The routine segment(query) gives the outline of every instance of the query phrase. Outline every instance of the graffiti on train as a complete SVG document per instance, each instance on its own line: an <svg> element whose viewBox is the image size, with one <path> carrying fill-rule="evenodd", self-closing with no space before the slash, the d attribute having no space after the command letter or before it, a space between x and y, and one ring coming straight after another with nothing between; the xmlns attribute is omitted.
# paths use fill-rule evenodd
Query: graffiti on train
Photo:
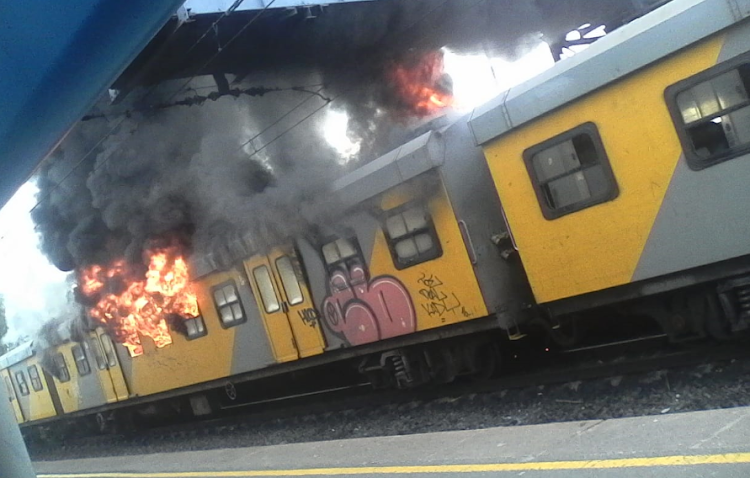
<svg viewBox="0 0 750 478"><path fill-rule="evenodd" d="M416 332L416 313L410 296L406 288L398 279L387 275L370 278L366 267L360 264L354 264L349 267L335 270L331 275L329 281L329 294L323 303L323 317L325 326L352 345L359 345L410 333Z"/></svg>
<svg viewBox="0 0 750 478"><path fill-rule="evenodd" d="M422 273L418 281L421 288L418 292L422 301L421 306L429 316L433 316L438 317L444 324L446 321L446 315L450 314L455 315L459 314L467 319L471 315L462 304L457 295L451 291L446 289L444 284L438 276L431 274Z"/></svg>
<svg viewBox="0 0 750 478"><path fill-rule="evenodd" d="M298 311L298 316L301 321L305 324L309 326L314 328L317 326L319 317L317 311L313 308L306 308Z"/></svg>

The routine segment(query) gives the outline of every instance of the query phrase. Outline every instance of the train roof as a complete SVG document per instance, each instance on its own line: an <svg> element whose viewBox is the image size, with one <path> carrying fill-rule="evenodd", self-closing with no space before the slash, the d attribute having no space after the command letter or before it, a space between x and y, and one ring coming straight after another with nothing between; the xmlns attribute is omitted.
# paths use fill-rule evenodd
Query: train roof
<svg viewBox="0 0 750 478"><path fill-rule="evenodd" d="M345 207L349 207L369 199L442 164L444 159L444 148L440 133L436 131L429 131L357 169L335 181L333 185L333 191L337 198Z"/></svg>
<svg viewBox="0 0 750 478"><path fill-rule="evenodd" d="M34 355L33 341L30 341L18 346L0 357L0 370L5 369Z"/></svg>
<svg viewBox="0 0 750 478"><path fill-rule="evenodd" d="M477 144L483 144L551 111L629 74L706 37L722 30L750 16L750 0L675 0L618 29L598 40L585 50L563 61L557 63L553 67L528 81L507 90L494 99L473 111L469 124Z"/></svg>

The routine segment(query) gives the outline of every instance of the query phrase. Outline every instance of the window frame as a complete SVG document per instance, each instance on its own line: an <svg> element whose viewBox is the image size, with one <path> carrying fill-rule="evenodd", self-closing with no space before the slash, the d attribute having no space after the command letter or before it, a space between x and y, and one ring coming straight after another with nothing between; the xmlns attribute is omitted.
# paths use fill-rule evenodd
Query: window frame
<svg viewBox="0 0 750 478"><path fill-rule="evenodd" d="M750 53L746 53L720 63L671 85L666 88L664 92L665 101L682 148L683 154L690 170L699 171L715 165L750 153L750 142L740 147L731 148L722 154L705 159L698 156L694 149L692 140L687 131L687 125L684 123L682 113L677 103L677 96L682 93L704 82L736 69L746 64L750 67ZM749 99L748 104L744 106L721 109L720 112L737 111L750 105L750 90L746 89L746 93ZM714 118L724 115L718 113Z"/></svg>
<svg viewBox="0 0 750 478"><path fill-rule="evenodd" d="M91 346L93 350L92 353L93 353L97 369L103 371L108 369L108 361L106 357L104 352L103 347L98 335L91 338L92 345Z"/></svg>
<svg viewBox="0 0 750 478"><path fill-rule="evenodd" d="M394 208L384 211L381 223L381 228L391 255L394 266L397 270L402 270L441 257L443 253L442 245L433 220L432 213L429 207L426 203L419 201L411 201ZM421 208L428 214L425 227L409 232L407 228L407 233L395 239L391 238L387 225L387 220L394 216L403 214L407 210ZM426 253L419 253L407 262L402 262L398 255L395 247L397 243L406 239L413 238L426 232L429 233L433 241L433 246L432 250ZM406 225L405 218L403 223Z"/></svg>
<svg viewBox="0 0 750 478"><path fill-rule="evenodd" d="M58 352L53 358L54 363L60 377L56 379L61 383L69 382L71 378L69 369L62 352ZM63 381L63 370L65 379Z"/></svg>
<svg viewBox="0 0 750 478"><path fill-rule="evenodd" d="M224 329L232 328L247 322L248 318L247 312L242 301L237 283L234 279L230 279L215 285L210 289L211 295L211 300L214 306L220 326ZM238 303L242 312L242 320L234 320L227 325L222 319L220 307L215 298L215 291L225 287L231 284L234 288ZM204 326L207 335L207 328L204 319Z"/></svg>
<svg viewBox="0 0 750 478"><path fill-rule="evenodd" d="M306 300L301 280L294 262L291 255L287 254L284 254L275 258L273 262L273 266L279 277L279 286L289 306L297 306L303 304ZM298 295L298 300L294 301L290 298L289 288L283 272L279 265L279 262L285 260L289 262L289 271L297 289Z"/></svg>
<svg viewBox="0 0 750 478"><path fill-rule="evenodd" d="M39 372L38 368L36 364L33 364L27 367L27 371L32 388L35 392L39 392L44 390L43 384ZM33 374L31 373L33 369Z"/></svg>
<svg viewBox="0 0 750 478"><path fill-rule="evenodd" d="M14 377L20 396L30 396L30 390L23 370L19 370L14 372ZM19 378L20 375L20 380Z"/></svg>
<svg viewBox="0 0 750 478"><path fill-rule="evenodd" d="M185 319L181 319L185 321L185 328L186 326L185 333L186 339L189 341L197 339L206 336L208 332L205 321L202 314L197 315L199 316L192 317ZM202 332L191 335L187 326L187 321L194 321L198 322L199 320L202 325ZM219 320L221 323L221 319L219 316Z"/></svg>
<svg viewBox="0 0 750 478"><path fill-rule="evenodd" d="M348 234L344 236L330 235L320 242L320 246L318 250L325 269L329 276L335 271L342 269L347 270L354 264L365 264L364 256L360 247L359 241L356 235L352 234ZM343 259L339 253L339 259L329 264L324 253L323 248L340 240L348 241L352 247L355 253ZM338 253L338 247L336 245Z"/></svg>
<svg viewBox="0 0 750 478"><path fill-rule="evenodd" d="M100 339L105 358L106 358L107 366L110 369L118 365L118 361L115 348L116 346L112 338L108 334L104 333L105 334L99 334L99 339Z"/></svg>
<svg viewBox="0 0 750 478"><path fill-rule="evenodd" d="M76 367L76 369L80 377L82 377L91 374L92 368L87 356L85 349L81 344L76 344L72 346L70 351ZM76 357L75 349L80 350L82 355L82 359L80 362ZM82 373L81 367L81 363L85 363L86 367L86 371Z"/></svg>
<svg viewBox="0 0 750 478"><path fill-rule="evenodd" d="M523 151L523 159L531 182L543 215L546 220L553 220L593 206L614 200L619 196L619 187L613 171L596 124L592 122L586 122L563 132L542 142L536 144ZM597 164L601 166L605 177L609 184L606 192L597 196L591 196L585 200L557 208L552 208L548 203L543 187L553 181L583 171L589 168L581 168L575 172L543 181L539 180L532 160L536 154L573 139L581 134L585 134L591 139L597 158Z"/></svg>
<svg viewBox="0 0 750 478"><path fill-rule="evenodd" d="M263 313L268 315L280 312L286 312L283 299L278 292L273 273L270 264L264 264L266 263L255 266L251 271L252 279L258 289L258 293ZM270 311L263 293L263 290L255 272L262 269L265 269L272 291L276 300L276 308Z"/></svg>

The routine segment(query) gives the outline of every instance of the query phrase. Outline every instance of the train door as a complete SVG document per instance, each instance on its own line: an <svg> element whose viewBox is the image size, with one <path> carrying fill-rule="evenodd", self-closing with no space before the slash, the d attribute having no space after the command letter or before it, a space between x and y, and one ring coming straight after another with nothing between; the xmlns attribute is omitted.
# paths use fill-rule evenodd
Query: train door
<svg viewBox="0 0 750 478"><path fill-rule="evenodd" d="M89 358L93 356L96 367L94 371L98 377L106 403L112 403L118 401L114 388L114 384L110 374L107 361L98 335L96 331L89 333L89 340L84 343L84 347Z"/></svg>
<svg viewBox="0 0 750 478"><path fill-rule="evenodd" d="M325 345L317 321L308 319L306 313L312 306L307 286L301 276L295 270L294 263L296 259L291 249L276 248L268 255L255 256L244 263L251 285L256 296L260 298L258 304L265 323L277 362L283 362L322 353ZM314 326L306 325L312 321Z"/></svg>
<svg viewBox="0 0 750 478"><path fill-rule="evenodd" d="M268 256L271 264L275 280L279 290L282 302L282 308L285 312L292 329L300 357L306 357L322 353L326 346L320 327L308 287L300 268L298 259L293 250L290 246L289 248L276 248Z"/></svg>
<svg viewBox="0 0 750 478"><path fill-rule="evenodd" d="M114 343L108 334L100 329L97 329L95 335L97 339L94 343L101 346L102 353L101 357L106 364L106 368L108 373L112 392L117 401L125 400L129 398L129 392L122 369L116 354ZM97 358L97 367L99 364L99 358Z"/></svg>
<svg viewBox="0 0 750 478"><path fill-rule="evenodd" d="M253 292L258 300L258 306L266 328L274 355L277 362L285 362L297 359L299 356L288 319L282 308L278 292L267 256L259 254L244 262Z"/></svg>
<svg viewBox="0 0 750 478"><path fill-rule="evenodd" d="M11 403L17 423L22 423L25 421L24 416L20 407L18 399L9 374L9 370L0 371L0 375L2 375L5 384L1 385L6 387L9 400Z"/></svg>

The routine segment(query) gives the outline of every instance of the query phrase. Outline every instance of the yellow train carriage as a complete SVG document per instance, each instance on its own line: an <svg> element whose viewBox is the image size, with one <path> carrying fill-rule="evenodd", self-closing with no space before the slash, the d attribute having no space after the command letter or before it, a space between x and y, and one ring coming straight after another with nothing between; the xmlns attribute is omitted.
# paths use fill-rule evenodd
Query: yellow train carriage
<svg viewBox="0 0 750 478"><path fill-rule="evenodd" d="M458 123L428 132L337 181L333 189L343 208L332 224L321 226L316 233L296 241L309 280L315 308L304 314L312 319L319 317L328 351L359 346L364 359L361 368L371 374L397 374L397 385L404 386L429 379L424 368L459 369L467 366L458 355L472 356L480 347L469 339L452 349L447 346L439 353L430 350L430 344L440 338L466 336L479 331L500 328L511 329L524 315L524 307L531 301L519 265L503 258L503 238L507 237L507 229L480 150L469 143L466 123ZM380 346L385 352L367 351L370 344ZM402 347L415 347L411 352Z"/></svg>
<svg viewBox="0 0 750 478"><path fill-rule="evenodd" d="M54 390L50 388L48 378L44 372L40 360L33 347L33 343L29 342L18 347L0 358L0 368L4 368L2 374L12 402L17 421L21 423L44 419L58 415L54 405L52 397Z"/></svg>
<svg viewBox="0 0 750 478"><path fill-rule="evenodd" d="M723 1L676 0L596 42L592 47L475 111L470 123L477 141L481 144L537 302L559 313L715 281L747 272L750 227L745 208L750 196L744 180L750 173L747 151L750 143L748 49L750 38L747 1L735 10ZM746 285L725 285L725 313L739 317L744 313L734 295Z"/></svg>
<svg viewBox="0 0 750 478"><path fill-rule="evenodd" d="M45 376L51 392L51 403L60 415L79 412L126 400L129 396L123 375L116 357L112 340L101 328L97 328L75 341L68 340L58 345L53 345L40 353L44 356Z"/></svg>
<svg viewBox="0 0 750 478"><path fill-rule="evenodd" d="M51 344L38 351L34 342L25 343L0 358L0 371L10 394L17 421L25 424L51 420L62 415L96 409L128 399L129 393L115 353L115 345L110 337L99 327L75 341L67 340L60 344Z"/></svg>
<svg viewBox="0 0 750 478"><path fill-rule="evenodd" d="M372 199L377 206L376 219L381 225L368 232L372 237L361 237L356 234L339 237L332 236L321 248L327 271L328 294L321 307L325 329L342 337L348 345L358 345L488 316L488 311L453 209L444 187L438 177L430 176L414 182L401 183ZM368 248L361 246L367 240Z"/></svg>

